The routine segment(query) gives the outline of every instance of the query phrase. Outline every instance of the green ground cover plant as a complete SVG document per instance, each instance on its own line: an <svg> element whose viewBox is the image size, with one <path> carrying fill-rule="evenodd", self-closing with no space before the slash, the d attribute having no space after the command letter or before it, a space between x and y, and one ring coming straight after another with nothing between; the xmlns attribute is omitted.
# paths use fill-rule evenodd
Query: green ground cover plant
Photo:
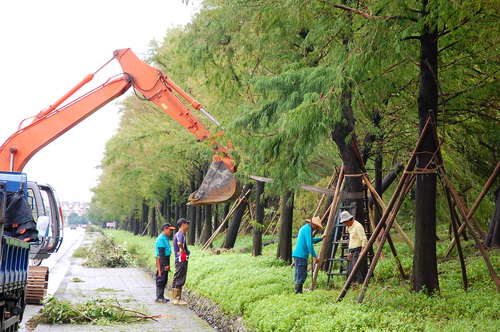
<svg viewBox="0 0 500 332"><path fill-rule="evenodd" d="M210 251L201 251L198 246L192 246L186 287L205 297L213 299L227 314L241 316L249 329L261 331L500 331L500 296L482 258L471 243L464 243L467 254L467 270L470 284L466 292L462 287L459 262L452 256L439 264L441 293L430 297L420 293L411 293L408 281L401 278L391 253L384 248L385 257L377 266L374 277L370 284L363 304L356 303L360 290L351 290L341 302L335 302L344 281L343 277L333 277L327 289L326 285L327 274L320 272L315 290L298 295L293 293L293 268L275 258L276 244L265 246L261 257L253 257L248 252L240 253L238 249L217 255ZM150 273L154 274L154 238L134 236L128 232L106 230L104 234L112 234L117 243L126 243L132 254ZM411 272L412 257L409 248L403 243L395 243L398 253L407 274ZM491 250L489 254L493 266L500 267L500 250ZM251 241L251 236L239 236L235 248L246 247ZM438 252L445 252L449 241L443 240L438 243ZM221 244L222 236L214 242L214 248ZM304 287L309 287L311 279L310 273Z"/></svg>

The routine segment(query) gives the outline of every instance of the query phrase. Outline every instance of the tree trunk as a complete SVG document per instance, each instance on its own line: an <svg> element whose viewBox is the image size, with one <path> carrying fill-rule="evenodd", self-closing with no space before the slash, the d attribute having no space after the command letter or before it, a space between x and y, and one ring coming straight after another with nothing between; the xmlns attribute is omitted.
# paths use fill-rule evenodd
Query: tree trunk
<svg viewBox="0 0 500 332"><path fill-rule="evenodd" d="M487 247L500 247L500 189L496 191L496 201L495 210L487 233L485 237L484 244Z"/></svg>
<svg viewBox="0 0 500 332"><path fill-rule="evenodd" d="M190 225L188 233L188 238L187 240L189 245L194 245L196 241L196 206L190 205L191 206L188 206L187 216L188 214L187 220L191 221L190 222ZM196 185L195 181L191 180L190 183L190 191L193 192L196 190Z"/></svg>
<svg viewBox="0 0 500 332"><path fill-rule="evenodd" d="M180 199L178 195L175 205L174 221L176 222L180 217L180 205L179 201Z"/></svg>
<svg viewBox="0 0 500 332"><path fill-rule="evenodd" d="M382 198L383 191L382 186L383 177L382 176L382 171L383 163L382 156L381 154L377 154L374 161L375 173L375 189L378 195ZM377 226L381 217L380 211L377 209L375 209L374 214L374 224Z"/></svg>
<svg viewBox="0 0 500 332"><path fill-rule="evenodd" d="M382 198L383 191L383 156L381 150L377 149L375 158L374 162L375 174L375 189L378 195ZM380 124L381 120L381 116L380 112L376 111L374 113L373 122L374 126L382 133ZM380 211L377 209L375 209L374 218L374 225L378 225L381 215ZM378 139L379 141L383 139L379 135Z"/></svg>
<svg viewBox="0 0 500 332"><path fill-rule="evenodd" d="M150 237L156 237L158 234L158 230L156 216L156 209L157 208L153 207L151 209L151 221L150 225L149 232Z"/></svg>
<svg viewBox="0 0 500 332"><path fill-rule="evenodd" d="M412 290L417 292L424 291L431 294L439 290L436 249L436 180L435 165L432 161L437 145L434 138L433 129L426 131L416 159L415 170L417 171L416 178L415 203L415 247L413 263L412 284ZM437 84L438 70L437 64L438 54L438 35L436 31L429 31L429 27L425 24L423 34L421 38L420 80L420 88L418 100L419 128L420 135L429 117L435 125L438 101L438 88ZM423 9L427 4L427 0L423 0Z"/></svg>
<svg viewBox="0 0 500 332"><path fill-rule="evenodd" d="M195 223L196 227L195 238L195 242L198 243L201 236L202 230L202 223L203 211L202 207L198 206L197 206L195 210L196 210L196 215L194 223Z"/></svg>
<svg viewBox="0 0 500 332"><path fill-rule="evenodd" d="M262 254L262 233L264 225L263 226L264 216L264 199L263 195L265 187L265 182L257 182L256 195L256 210L255 215L256 221L255 219L256 224L254 227L253 241L252 254L254 256L258 256Z"/></svg>
<svg viewBox="0 0 500 332"><path fill-rule="evenodd" d="M282 196L281 214L281 224L279 238L277 257L291 264L292 256L292 236L293 216L294 200L294 196L293 192L289 191Z"/></svg>
<svg viewBox="0 0 500 332"><path fill-rule="evenodd" d="M198 244L202 244L206 243L211 236L212 234L212 205L205 205L204 208L204 223L202 233Z"/></svg>
<svg viewBox="0 0 500 332"><path fill-rule="evenodd" d="M132 214L130 218L130 223L131 231L136 235L138 234L137 221L136 214L136 210L135 208L133 213L132 211Z"/></svg>
<svg viewBox="0 0 500 332"><path fill-rule="evenodd" d="M131 216L129 215L130 216L126 217L124 224L124 229L127 231L132 232L132 229L131 224L132 224L131 220Z"/></svg>
<svg viewBox="0 0 500 332"><path fill-rule="evenodd" d="M223 218L220 219L224 220L226 220L225 219L229 213L230 209L230 203L226 203L224 206L223 214ZM221 230L223 233L227 228L228 222L226 222L223 226Z"/></svg>
<svg viewBox="0 0 500 332"><path fill-rule="evenodd" d="M182 218L186 218L187 214L187 207L186 202L187 204L186 198L187 193L186 193L185 189L181 189L179 195L179 213L177 219Z"/></svg>
<svg viewBox="0 0 500 332"><path fill-rule="evenodd" d="M165 218L167 222L173 223L172 216L172 201L171 188L167 189L165 201Z"/></svg>
<svg viewBox="0 0 500 332"><path fill-rule="evenodd" d="M149 211L149 207L145 199L144 201L143 199L142 206L140 226L140 230L139 231L141 235L145 234L145 232L148 222Z"/></svg>
<svg viewBox="0 0 500 332"><path fill-rule="evenodd" d="M361 156L357 148L357 144L353 133L355 121L354 115L351 104L351 93L347 91L342 94L343 109L342 107L343 117L346 121L340 121L336 124L332 133L332 137L338 148L343 162L345 178L344 179L344 189L342 193L341 206L354 206L354 214L355 219L362 223L365 223L363 212L363 201L364 195L361 175L364 171L361 162Z"/></svg>
<svg viewBox="0 0 500 332"><path fill-rule="evenodd" d="M241 221L246 209L248 202L248 198L253 185L251 184L246 184L240 197L244 196L243 200L235 210L233 215L232 220L227 231L226 237L222 246L222 248L230 249L234 247ZM246 196L245 194L248 190L248 194Z"/></svg>
<svg viewBox="0 0 500 332"><path fill-rule="evenodd" d="M219 205L215 205L213 206L214 210L213 213L214 215L213 220L214 220L213 224L213 228L212 233L216 230L217 230L220 224L219 221Z"/></svg>

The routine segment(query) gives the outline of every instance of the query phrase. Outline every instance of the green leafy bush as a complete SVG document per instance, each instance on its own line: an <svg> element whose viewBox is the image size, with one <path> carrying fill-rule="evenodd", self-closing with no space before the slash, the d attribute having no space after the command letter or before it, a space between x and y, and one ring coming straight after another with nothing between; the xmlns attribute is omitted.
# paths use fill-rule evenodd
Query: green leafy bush
<svg viewBox="0 0 500 332"><path fill-rule="evenodd" d="M117 244L112 236L103 236L97 238L91 246L83 248L85 260L84 265L95 268L102 267L126 267L132 265L132 258L127 249L127 243Z"/></svg>
<svg viewBox="0 0 500 332"><path fill-rule="evenodd" d="M264 247L262 256L252 258L251 253L241 253L237 250L215 254L209 251L201 251L198 246L192 246L186 287L205 297L213 299L227 314L241 316L250 329L261 331L500 331L500 297L482 257L475 254L474 245L469 242L463 245L468 248L467 267L469 286L467 291L463 291L459 263L454 257L441 262L438 267L440 282L440 293L430 297L424 294L410 292L410 281L401 279L390 249L384 248L385 258L379 261L362 305L357 304L359 290L351 290L340 303L335 301L346 278L333 276L330 281L330 289L326 287L326 273L319 272L315 291L295 296L293 288L293 269L282 261L275 258L277 243ZM154 271L154 238L135 236L123 231L108 231L114 235L119 243L126 242L131 244L148 271ZM396 242L398 254L407 275L411 274L412 254L406 243ZM235 248L251 245L251 236L239 235ZM500 267L500 251L494 250L488 252L493 266ZM438 251L444 253L449 241L438 242ZM310 271L304 288L310 285L311 277Z"/></svg>

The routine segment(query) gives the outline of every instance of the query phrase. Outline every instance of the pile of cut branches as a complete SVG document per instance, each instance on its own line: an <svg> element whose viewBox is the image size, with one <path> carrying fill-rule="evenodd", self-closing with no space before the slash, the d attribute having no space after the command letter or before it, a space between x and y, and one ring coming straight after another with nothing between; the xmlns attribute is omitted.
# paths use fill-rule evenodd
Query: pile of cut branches
<svg viewBox="0 0 500 332"><path fill-rule="evenodd" d="M30 321L36 325L41 324L84 324L107 325L118 322L133 323L143 321L149 319L156 321L156 317L147 315L137 311L123 308L120 304L107 299L99 299L79 304L73 304L68 301L61 301L54 297L50 297L45 300L43 310Z"/></svg>
<svg viewBox="0 0 500 332"><path fill-rule="evenodd" d="M132 265L132 257L127 249L126 243L120 244L116 244L113 237L104 235L104 236L99 237L88 247L82 247L82 253L85 258L83 265L94 268L107 267L112 268L127 267Z"/></svg>

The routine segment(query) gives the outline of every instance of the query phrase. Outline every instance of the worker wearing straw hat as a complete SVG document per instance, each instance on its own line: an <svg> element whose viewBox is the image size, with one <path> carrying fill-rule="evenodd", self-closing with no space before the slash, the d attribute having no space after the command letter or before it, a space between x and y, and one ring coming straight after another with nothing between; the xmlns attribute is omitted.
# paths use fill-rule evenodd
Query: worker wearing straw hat
<svg viewBox="0 0 500 332"><path fill-rule="evenodd" d="M295 271L295 276L294 280L295 284L295 295L303 292L303 285L307 277L307 262L310 254L316 263L318 263L318 259L313 244L320 242L324 236L320 238L313 238L313 231L323 230L320 218L316 216L311 219L306 219L306 224L300 228L297 241L296 246L292 255L294 259Z"/></svg>

